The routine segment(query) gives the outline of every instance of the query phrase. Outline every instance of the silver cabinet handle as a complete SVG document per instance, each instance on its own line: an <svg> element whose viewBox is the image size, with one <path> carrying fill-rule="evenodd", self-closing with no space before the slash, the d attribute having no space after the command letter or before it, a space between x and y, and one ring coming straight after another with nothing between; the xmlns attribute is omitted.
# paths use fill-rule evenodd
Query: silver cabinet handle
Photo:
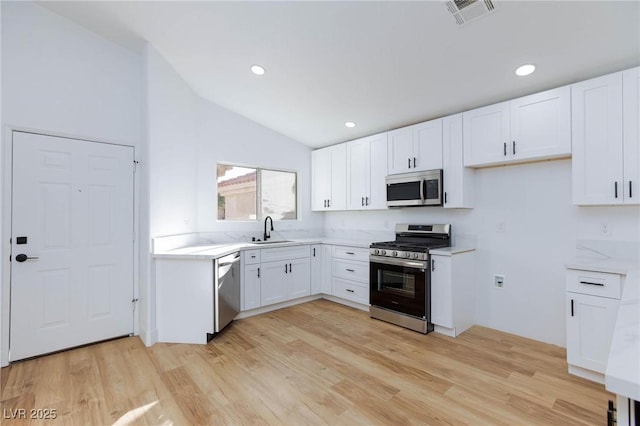
<svg viewBox="0 0 640 426"><path fill-rule="evenodd" d="M512 152L514 156L516 153L516 145L515 141L516 140L512 141Z"/></svg>
<svg viewBox="0 0 640 426"><path fill-rule="evenodd" d="M413 167L416 168L416 157L413 157Z"/></svg>
<svg viewBox="0 0 640 426"><path fill-rule="evenodd" d="M365 205L368 206L369 204L369 200L368 196L366 197L365 198Z"/></svg>
<svg viewBox="0 0 640 426"><path fill-rule="evenodd" d="M503 153L504 156L508 155L507 154L507 144L508 143L504 142Z"/></svg>
<svg viewBox="0 0 640 426"><path fill-rule="evenodd" d="M257 271L257 277L260 278L260 269L258 266Z"/></svg>
<svg viewBox="0 0 640 426"><path fill-rule="evenodd" d="M411 168L411 160L412 159L408 158L408 168Z"/></svg>
<svg viewBox="0 0 640 426"><path fill-rule="evenodd" d="M353 255L356 253L352 252L345 252L345 254L349 255Z"/></svg>
<svg viewBox="0 0 640 426"><path fill-rule="evenodd" d="M365 205L365 201L364 197L362 197L361 204L363 207Z"/></svg>

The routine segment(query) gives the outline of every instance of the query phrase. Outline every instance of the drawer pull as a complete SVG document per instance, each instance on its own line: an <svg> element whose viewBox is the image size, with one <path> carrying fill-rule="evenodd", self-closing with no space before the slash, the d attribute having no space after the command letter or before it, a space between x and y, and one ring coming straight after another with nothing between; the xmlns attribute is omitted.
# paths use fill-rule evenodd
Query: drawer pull
<svg viewBox="0 0 640 426"><path fill-rule="evenodd" d="M347 268L346 267L346 271L351 272L355 272L355 270Z"/></svg>
<svg viewBox="0 0 640 426"><path fill-rule="evenodd" d="M571 299L571 317L574 317L574 301L575 300Z"/></svg>
<svg viewBox="0 0 640 426"><path fill-rule="evenodd" d="M355 253L353 252L344 252L348 255L355 255Z"/></svg>
<svg viewBox="0 0 640 426"><path fill-rule="evenodd" d="M346 289L347 292L354 293L354 290L350 289Z"/></svg>
<svg viewBox="0 0 640 426"><path fill-rule="evenodd" d="M585 281L580 281L580 284L589 285L600 286L604 286L604 284L602 283L597 283Z"/></svg>
<svg viewBox="0 0 640 426"><path fill-rule="evenodd" d="M254 255L252 255L251 258L254 259L257 257Z"/></svg>

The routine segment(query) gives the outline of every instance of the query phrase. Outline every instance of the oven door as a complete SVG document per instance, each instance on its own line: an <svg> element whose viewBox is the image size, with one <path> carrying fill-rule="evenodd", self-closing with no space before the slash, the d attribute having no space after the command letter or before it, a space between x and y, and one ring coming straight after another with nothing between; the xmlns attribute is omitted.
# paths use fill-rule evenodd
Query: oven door
<svg viewBox="0 0 640 426"><path fill-rule="evenodd" d="M398 259L371 255L370 260L370 304L423 319L429 319L430 307L428 302L429 286L429 280L428 261L418 261Z"/></svg>

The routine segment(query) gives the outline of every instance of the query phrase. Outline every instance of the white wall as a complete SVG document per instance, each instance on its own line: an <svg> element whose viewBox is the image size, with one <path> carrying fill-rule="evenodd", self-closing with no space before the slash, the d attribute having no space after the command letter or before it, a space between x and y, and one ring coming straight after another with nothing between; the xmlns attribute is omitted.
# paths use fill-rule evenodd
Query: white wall
<svg viewBox="0 0 640 426"><path fill-rule="evenodd" d="M481 169L475 171L475 209L461 210L423 207L371 212L326 212L325 225L329 231L349 230L353 228L376 229L380 227L392 230L395 223L407 222L428 223L452 223L454 242L475 235L476 247L477 306L476 317L478 324L565 347L565 298L564 263L575 256L577 239L639 242L640 228L640 208L636 206L614 207L574 207L571 202L571 160L559 160L546 162ZM505 275L505 288L500 290L493 287L493 273ZM600 227L604 222L611 226L611 235L607 237L600 236Z"/></svg>
<svg viewBox="0 0 640 426"><path fill-rule="evenodd" d="M78 25L32 3L22 2L1 2L2 18L2 145L5 156L8 143L4 126L18 127L61 135L134 145L137 153L141 146L142 118L142 94L141 90L142 62L140 57L90 32ZM2 338L0 342L0 353L5 354L8 338L8 268L9 238L10 230L5 219L0 237L2 244ZM0 187L5 189L3 173L0 177ZM3 215L6 219L7 205L3 203ZM8 193L3 193L3 202L8 202ZM2 169L8 164L3 157Z"/></svg>
<svg viewBox="0 0 640 426"><path fill-rule="evenodd" d="M310 148L246 118L205 100L201 100L199 112L200 123L198 157L198 227L201 232L245 231L257 237L263 233L263 222L231 222L217 221L216 162L222 162L292 171L297 172L298 186L298 221L276 221L274 227L276 231L321 229L323 225L323 217L322 213L311 212L311 169Z"/></svg>

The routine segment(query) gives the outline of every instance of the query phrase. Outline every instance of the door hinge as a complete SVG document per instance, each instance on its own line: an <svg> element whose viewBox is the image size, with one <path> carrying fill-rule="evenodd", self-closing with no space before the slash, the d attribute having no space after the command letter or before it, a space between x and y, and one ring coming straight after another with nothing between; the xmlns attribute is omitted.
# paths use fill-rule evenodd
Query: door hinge
<svg viewBox="0 0 640 426"><path fill-rule="evenodd" d="M139 301L139 299L137 298L135 298L130 302L135 303Z"/></svg>
<svg viewBox="0 0 640 426"><path fill-rule="evenodd" d="M138 164L139 166L139 161L135 160L133 162L133 172L135 173L137 170Z"/></svg>

